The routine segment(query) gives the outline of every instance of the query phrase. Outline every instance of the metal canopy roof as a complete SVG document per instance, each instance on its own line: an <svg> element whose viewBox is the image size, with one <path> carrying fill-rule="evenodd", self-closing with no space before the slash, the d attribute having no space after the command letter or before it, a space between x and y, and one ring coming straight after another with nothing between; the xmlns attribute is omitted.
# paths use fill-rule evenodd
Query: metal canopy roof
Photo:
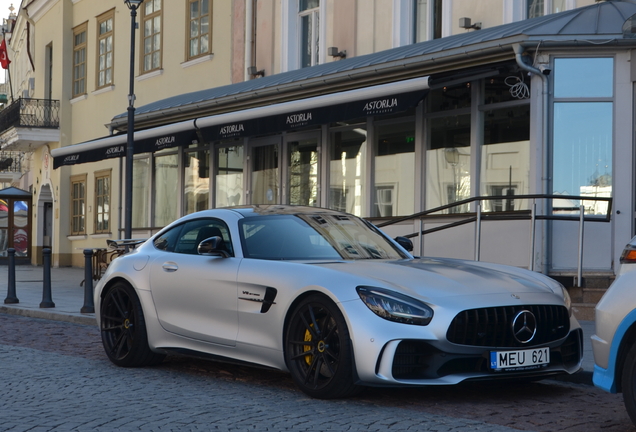
<svg viewBox="0 0 636 432"><path fill-rule="evenodd" d="M179 95L150 103L136 108L135 120L149 127L154 122L164 123L167 117L174 121L200 116L202 112L211 114L245 108L247 103L256 106L307 97L309 89L314 89L314 95L340 91L346 85L349 89L367 85L361 78L372 76L390 83L392 75L410 68L412 76L430 75L432 65L438 66L455 58L466 59L478 57L488 59L487 54L495 51L513 58L512 43L531 44L541 42L542 46L584 46L609 42L636 45L636 39L623 37L622 26L627 19L636 13L636 0L608 0L585 7L512 23L391 49L376 53L335 61L238 83ZM114 129L125 128L128 114L123 113L113 118L111 125Z"/></svg>

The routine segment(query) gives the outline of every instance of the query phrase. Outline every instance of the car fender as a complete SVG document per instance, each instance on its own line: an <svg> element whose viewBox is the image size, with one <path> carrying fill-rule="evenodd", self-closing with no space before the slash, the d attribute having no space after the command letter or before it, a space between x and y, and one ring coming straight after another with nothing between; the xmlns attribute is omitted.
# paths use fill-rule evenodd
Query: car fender
<svg viewBox="0 0 636 432"><path fill-rule="evenodd" d="M608 367L603 368L595 364L593 374L593 382L595 386L611 393L617 393L617 383L619 376L616 374L621 372L616 369L620 351L622 345L626 334L629 330L636 322L636 310L633 310L626 315L617 328L612 339L609 352ZM593 344L601 344L606 342L593 334L592 339Z"/></svg>

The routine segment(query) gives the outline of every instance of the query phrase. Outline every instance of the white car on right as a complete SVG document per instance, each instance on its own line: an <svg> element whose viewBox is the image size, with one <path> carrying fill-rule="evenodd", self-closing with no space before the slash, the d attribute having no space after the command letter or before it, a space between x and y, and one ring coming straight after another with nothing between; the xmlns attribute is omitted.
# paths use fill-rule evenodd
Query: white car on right
<svg viewBox="0 0 636 432"><path fill-rule="evenodd" d="M623 393L624 404L632 421L636 426L636 236L626 246L620 258L621 266L616 279L596 306L596 333L591 337L595 363L593 377L594 385L606 391L613 393Z"/></svg>

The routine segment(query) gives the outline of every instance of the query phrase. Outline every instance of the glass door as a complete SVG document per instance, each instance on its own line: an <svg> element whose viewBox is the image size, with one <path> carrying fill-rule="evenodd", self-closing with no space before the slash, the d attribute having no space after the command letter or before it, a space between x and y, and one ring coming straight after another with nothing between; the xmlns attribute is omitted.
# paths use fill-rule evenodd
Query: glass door
<svg viewBox="0 0 636 432"><path fill-rule="evenodd" d="M250 181L251 189L250 198L251 204L280 204L280 171L279 167L280 147L280 137L267 138L250 141L250 158L249 162L251 182Z"/></svg>

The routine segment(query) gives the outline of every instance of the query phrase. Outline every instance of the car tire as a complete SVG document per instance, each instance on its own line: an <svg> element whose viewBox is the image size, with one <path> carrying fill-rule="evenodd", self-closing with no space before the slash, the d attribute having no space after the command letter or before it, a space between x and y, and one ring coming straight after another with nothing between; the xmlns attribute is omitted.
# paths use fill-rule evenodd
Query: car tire
<svg viewBox="0 0 636 432"><path fill-rule="evenodd" d="M636 424L636 343L634 343L629 350L624 362L621 377L621 381L624 403L627 411L633 423Z"/></svg>
<svg viewBox="0 0 636 432"><path fill-rule="evenodd" d="M304 299L293 309L286 331L284 343L286 363L294 381L303 392L314 398L331 399L353 396L361 388L354 384L354 369L353 352L349 333L345 319L337 306L323 295L314 294Z"/></svg>
<svg viewBox="0 0 636 432"><path fill-rule="evenodd" d="M122 367L137 367L155 365L161 363L166 355L153 352L149 347L145 322L140 301L133 288L125 282L117 282L105 293L100 310L101 335L103 345L108 358L115 364Z"/></svg>

